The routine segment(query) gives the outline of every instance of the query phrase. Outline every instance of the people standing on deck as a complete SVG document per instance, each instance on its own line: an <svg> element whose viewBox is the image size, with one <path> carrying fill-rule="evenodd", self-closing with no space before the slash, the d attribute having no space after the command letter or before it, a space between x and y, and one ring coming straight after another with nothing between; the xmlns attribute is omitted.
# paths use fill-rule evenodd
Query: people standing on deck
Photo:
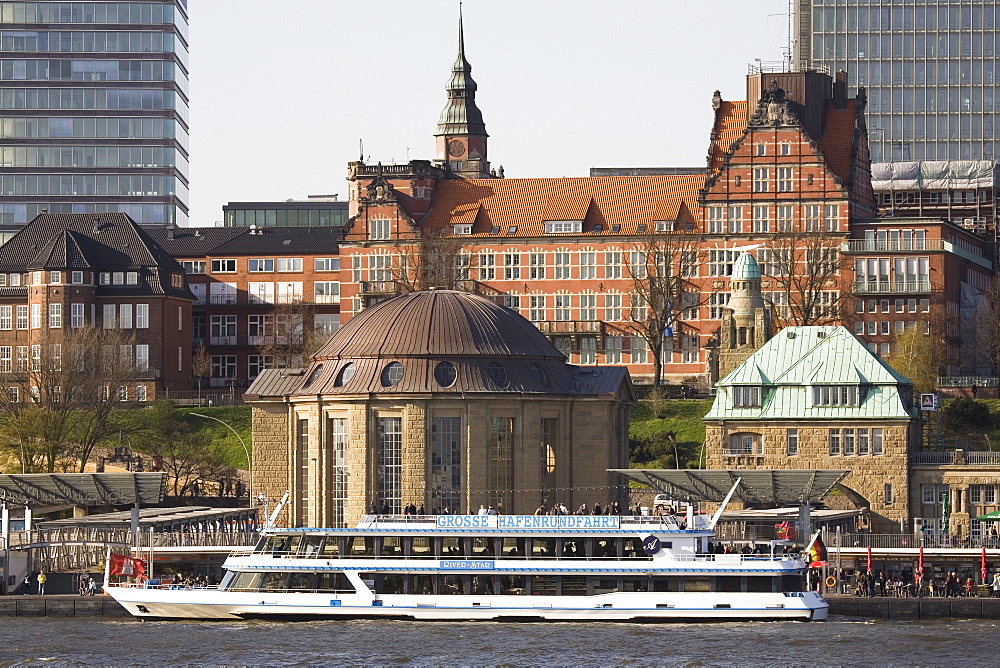
<svg viewBox="0 0 1000 668"><path fill-rule="evenodd" d="M870 570L865 573L865 592L867 597L874 597L875 577L873 572Z"/></svg>
<svg viewBox="0 0 1000 668"><path fill-rule="evenodd" d="M599 503L595 503L594 505L592 514L596 516L602 515L603 511L601 506Z"/></svg>
<svg viewBox="0 0 1000 668"><path fill-rule="evenodd" d="M498 513L497 509L490 505L487 510L487 515L497 515Z"/></svg>
<svg viewBox="0 0 1000 668"><path fill-rule="evenodd" d="M44 570L45 569L41 569L37 575L36 578L38 585L38 595L45 595L45 585L47 580L47 576Z"/></svg>
<svg viewBox="0 0 1000 668"><path fill-rule="evenodd" d="M481 504L478 514L479 515L483 516L484 515L488 515L489 513L486 507L486 506Z"/></svg>

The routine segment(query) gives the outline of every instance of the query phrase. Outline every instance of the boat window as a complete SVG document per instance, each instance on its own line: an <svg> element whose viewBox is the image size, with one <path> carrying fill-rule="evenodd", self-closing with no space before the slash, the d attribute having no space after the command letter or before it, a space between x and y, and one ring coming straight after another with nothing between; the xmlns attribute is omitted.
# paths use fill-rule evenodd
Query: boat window
<svg viewBox="0 0 1000 668"><path fill-rule="evenodd" d="M374 537L370 536L355 536L349 538L349 543L348 556L373 556L375 552L374 549Z"/></svg>
<svg viewBox="0 0 1000 668"><path fill-rule="evenodd" d="M445 575L443 578L441 594L449 594L453 595L458 594L465 594L465 576L459 575Z"/></svg>
<svg viewBox="0 0 1000 668"><path fill-rule="evenodd" d="M318 577L317 586L318 591L333 593L355 593L356 589L342 572L321 572Z"/></svg>
<svg viewBox="0 0 1000 668"><path fill-rule="evenodd" d="M295 536L289 536L281 551L283 555L287 556L296 554L299 547L304 537L296 534Z"/></svg>
<svg viewBox="0 0 1000 668"><path fill-rule="evenodd" d="M479 575L472 575L471 592L474 595L492 595L496 593L493 576Z"/></svg>
<svg viewBox="0 0 1000 668"><path fill-rule="evenodd" d="M386 574L379 576L380 581L376 580L377 589L374 590L378 593L389 594L400 594L404 593L404 577L400 574Z"/></svg>
<svg viewBox="0 0 1000 668"><path fill-rule="evenodd" d="M616 542L616 538L594 538L593 557L597 559L609 559L618 557Z"/></svg>
<svg viewBox="0 0 1000 668"><path fill-rule="evenodd" d="M272 535L264 538L263 543L260 549L264 552L270 552L273 554L279 554L283 551L288 540L288 536L278 535Z"/></svg>
<svg viewBox="0 0 1000 668"><path fill-rule="evenodd" d="M522 538L504 537L502 541L501 555L505 557L525 557L525 549L526 539Z"/></svg>
<svg viewBox="0 0 1000 668"><path fill-rule="evenodd" d="M316 573L310 572L294 572L289 575L287 589L291 591L311 591L315 588L314 581L316 578Z"/></svg>
<svg viewBox="0 0 1000 668"><path fill-rule="evenodd" d="M782 576L781 587L781 591L787 592L790 591L803 591L803 579L801 575L786 575Z"/></svg>
<svg viewBox="0 0 1000 668"><path fill-rule="evenodd" d="M521 575L507 575L499 577L499 585L500 593L506 595L521 595L525 593L525 576Z"/></svg>
<svg viewBox="0 0 1000 668"><path fill-rule="evenodd" d="M628 592L643 592L648 591L648 577L623 577L622 582L621 591Z"/></svg>
<svg viewBox="0 0 1000 668"><path fill-rule="evenodd" d="M434 594L434 584L435 578L431 575L413 575L409 576L411 583L409 592L413 594Z"/></svg>
<svg viewBox="0 0 1000 668"><path fill-rule="evenodd" d="M463 545L462 547L463 538L452 536L446 536L441 538L441 556L449 557L450 556L464 556Z"/></svg>
<svg viewBox="0 0 1000 668"><path fill-rule="evenodd" d="M265 535L260 538L257 543L254 549L254 553L260 553L268 551L272 543L274 537Z"/></svg>
<svg viewBox="0 0 1000 668"><path fill-rule="evenodd" d="M342 539L336 536L328 536L325 541L322 554L324 558L333 558L337 557L341 554L340 543Z"/></svg>
<svg viewBox="0 0 1000 668"><path fill-rule="evenodd" d="M742 589L742 576L715 576L715 592L740 592Z"/></svg>
<svg viewBox="0 0 1000 668"><path fill-rule="evenodd" d="M593 588L593 592L595 595L615 592L618 588L618 577L598 577L594 579Z"/></svg>
<svg viewBox="0 0 1000 668"><path fill-rule="evenodd" d="M586 557L585 548L583 540L564 540L561 552L562 557L567 558Z"/></svg>
<svg viewBox="0 0 1000 668"><path fill-rule="evenodd" d="M386 536L381 539L382 542L380 554L386 556L403 556L402 539L400 536Z"/></svg>
<svg viewBox="0 0 1000 668"><path fill-rule="evenodd" d="M535 576L530 576L530 590L532 595L556 595L557 591L557 577L553 575L539 575Z"/></svg>
<svg viewBox="0 0 1000 668"><path fill-rule="evenodd" d="M583 596L588 594L587 577L583 576L563 576L561 586L561 594L568 596Z"/></svg>
<svg viewBox="0 0 1000 668"><path fill-rule="evenodd" d="M622 556L628 558L647 557L641 547L641 538L631 537L633 538L625 538L623 542L623 547Z"/></svg>
<svg viewBox="0 0 1000 668"><path fill-rule="evenodd" d="M305 558L316 558L322 548L323 536L305 536L299 547L298 556Z"/></svg>
<svg viewBox="0 0 1000 668"><path fill-rule="evenodd" d="M706 592L710 591L710 578L706 576L702 577L698 576L684 576L684 590L688 592Z"/></svg>
<svg viewBox="0 0 1000 668"><path fill-rule="evenodd" d="M417 557L428 557L432 556L432 538L428 536L418 536L412 538L411 555Z"/></svg>
<svg viewBox="0 0 1000 668"><path fill-rule="evenodd" d="M230 590L249 591L254 591L258 589L263 573L239 572L233 579Z"/></svg>
<svg viewBox="0 0 1000 668"><path fill-rule="evenodd" d="M682 591L680 578L675 576L654 576L652 579L653 592L675 592Z"/></svg>
<svg viewBox="0 0 1000 668"><path fill-rule="evenodd" d="M472 556L481 557L494 556L495 552L495 537L489 536L491 537L474 537L472 540Z"/></svg>
<svg viewBox="0 0 1000 668"><path fill-rule="evenodd" d="M773 592L773 582L774 578L767 576L746 576L746 591L749 592L760 593Z"/></svg>
<svg viewBox="0 0 1000 668"><path fill-rule="evenodd" d="M553 538L536 538L531 539L531 554L530 558L540 559L547 558L554 558L556 555L556 540Z"/></svg>
<svg viewBox="0 0 1000 668"><path fill-rule="evenodd" d="M289 573L281 572L269 572L263 574L262 580L258 588L261 591L281 591L285 589L285 583Z"/></svg>

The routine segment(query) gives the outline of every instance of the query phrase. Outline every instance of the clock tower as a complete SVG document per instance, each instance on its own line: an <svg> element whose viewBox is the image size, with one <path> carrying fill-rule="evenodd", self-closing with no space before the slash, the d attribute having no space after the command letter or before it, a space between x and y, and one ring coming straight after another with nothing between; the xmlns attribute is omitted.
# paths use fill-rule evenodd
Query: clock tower
<svg viewBox="0 0 1000 668"><path fill-rule="evenodd" d="M458 52L447 87L448 103L441 113L436 134L436 161L444 167L450 176L461 178L487 178L491 176L487 153L487 134L481 111L477 107L475 99L477 85L471 76L471 66L465 57L462 15L460 7Z"/></svg>

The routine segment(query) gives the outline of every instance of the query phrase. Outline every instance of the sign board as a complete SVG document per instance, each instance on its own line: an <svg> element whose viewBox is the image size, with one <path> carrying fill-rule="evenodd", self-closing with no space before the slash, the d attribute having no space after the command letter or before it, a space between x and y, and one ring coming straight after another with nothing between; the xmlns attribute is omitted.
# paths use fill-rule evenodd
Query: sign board
<svg viewBox="0 0 1000 668"><path fill-rule="evenodd" d="M938 411L938 396L933 393L920 394L920 409L923 411Z"/></svg>
<svg viewBox="0 0 1000 668"><path fill-rule="evenodd" d="M436 517L436 528L447 529L519 529L560 530L619 529L620 517L613 515L580 516L572 515L558 515L554 516L540 515L440 515Z"/></svg>

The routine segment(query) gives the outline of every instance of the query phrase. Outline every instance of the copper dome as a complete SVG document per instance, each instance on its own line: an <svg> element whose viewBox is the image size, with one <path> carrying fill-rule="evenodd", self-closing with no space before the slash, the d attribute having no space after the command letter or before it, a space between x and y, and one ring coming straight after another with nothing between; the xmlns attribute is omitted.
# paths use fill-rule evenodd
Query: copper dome
<svg viewBox="0 0 1000 668"><path fill-rule="evenodd" d="M314 356L316 361L341 358L390 358L431 356L452 358L469 356L510 357L563 360L564 356L527 320L515 312L481 296L463 292L437 289L409 293L385 301L364 310L348 320Z"/></svg>

